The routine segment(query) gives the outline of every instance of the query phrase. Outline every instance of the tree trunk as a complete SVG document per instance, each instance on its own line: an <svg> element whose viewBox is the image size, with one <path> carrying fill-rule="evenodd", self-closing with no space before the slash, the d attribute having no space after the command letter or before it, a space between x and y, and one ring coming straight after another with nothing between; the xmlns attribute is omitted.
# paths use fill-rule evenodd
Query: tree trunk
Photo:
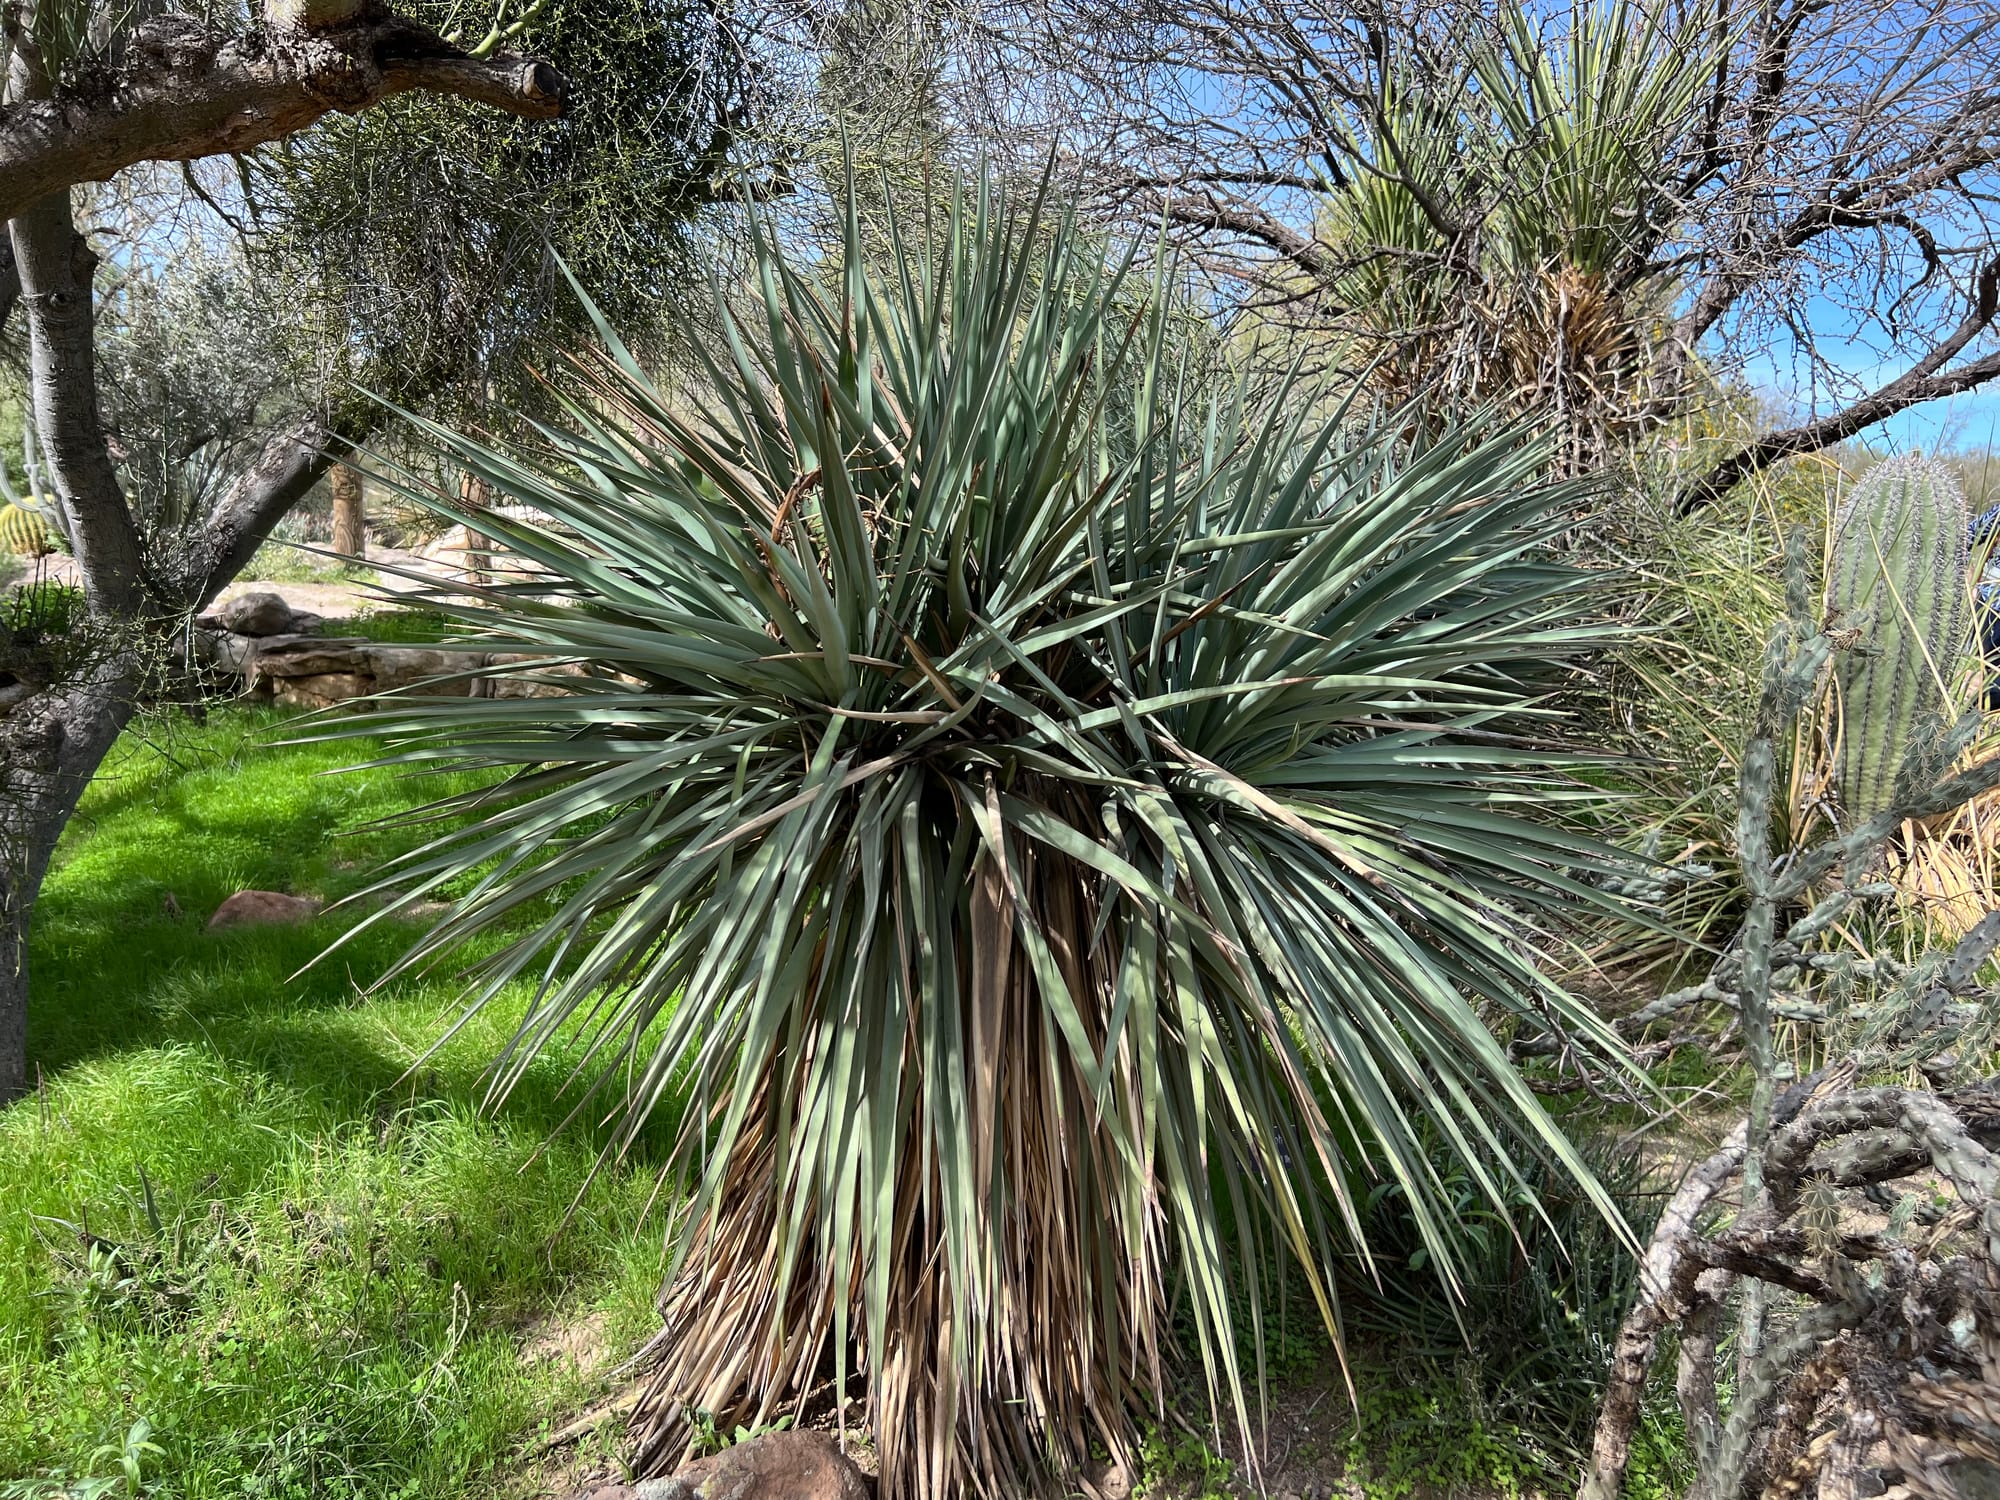
<svg viewBox="0 0 2000 1500"><path fill-rule="evenodd" d="M484 479L470 473L460 475L459 498L466 515L465 582L482 587L492 582L492 555L490 539L474 530L470 523L471 513L488 508L491 494L490 487Z"/></svg>
<svg viewBox="0 0 2000 1500"><path fill-rule="evenodd" d="M363 560L366 554L364 488L361 473L350 465L340 464L332 468L330 478L333 501L332 524L332 550L344 557Z"/></svg>
<svg viewBox="0 0 2000 1500"><path fill-rule="evenodd" d="M27 1090L30 1079L26 1026L29 987L28 936L32 909L61 834L86 785L134 711L138 675L129 653L120 651L64 685L48 688L0 711L0 1106Z"/></svg>

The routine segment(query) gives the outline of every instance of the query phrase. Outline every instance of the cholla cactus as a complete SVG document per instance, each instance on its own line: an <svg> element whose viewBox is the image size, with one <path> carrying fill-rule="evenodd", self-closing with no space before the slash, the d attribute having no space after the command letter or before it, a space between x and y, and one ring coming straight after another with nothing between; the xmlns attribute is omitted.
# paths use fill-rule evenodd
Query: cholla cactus
<svg viewBox="0 0 2000 1500"><path fill-rule="evenodd" d="M1827 631L1843 649L1837 663L1842 725L1836 778L1848 817L1858 822L1892 805L1904 767L1938 737L1947 686L1959 663L1966 636L1967 517L1964 496L1952 472L1912 455L1881 463L1856 486L1837 517L1827 588Z"/></svg>

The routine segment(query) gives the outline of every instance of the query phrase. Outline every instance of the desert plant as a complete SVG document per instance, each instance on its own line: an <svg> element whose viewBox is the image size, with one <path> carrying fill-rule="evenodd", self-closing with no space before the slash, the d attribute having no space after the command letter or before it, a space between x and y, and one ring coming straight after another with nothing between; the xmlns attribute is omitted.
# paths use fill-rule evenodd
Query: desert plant
<svg viewBox="0 0 2000 1500"><path fill-rule="evenodd" d="M1939 768L1932 757L1966 640L1968 529L1964 495L1952 470L1914 456L1888 460L1869 471L1842 505L1832 539L1827 588L1827 622L1843 646L1836 663L1841 725L1837 781L1847 815L1862 823L1897 800L1898 780L1914 772L1916 785L1927 785Z"/></svg>
<svg viewBox="0 0 2000 1500"><path fill-rule="evenodd" d="M38 557L52 551L52 539L48 525L36 511L17 503L0 503L0 550L17 556Z"/></svg>
<svg viewBox="0 0 2000 1500"><path fill-rule="evenodd" d="M1601 644L1591 580L1540 553L1580 491L1547 481L1543 442L1325 410L1303 390L1209 395L1177 357L1175 303L1043 204L962 188L931 239L889 218L894 260L873 273L851 207L845 265L828 284L760 239L754 320L718 296L729 337L699 396L670 402L609 332L585 393L533 451L427 429L497 500L478 524L553 576L535 592L437 590L426 602L507 649L583 670L546 679L563 697L385 700L368 723L408 762L509 768L503 785L434 809L479 814L388 871L385 887L464 894L404 962L418 966L530 912L531 934L475 948L475 1011L520 974L540 983L493 1083L497 1099L566 1027L594 1024L579 1111L617 1095L616 1152L669 1111L692 1190L638 1427L640 1469L669 1467L686 1445L685 1408L750 1427L865 1372L886 1497L1045 1493L1102 1445L1127 1459L1164 1375L1162 1337L1178 1277L1212 1393L1242 1417L1246 1402L1233 1302L1231 1233L1257 1236L1296 1262L1330 1325L1334 1245L1359 1231L1363 1178L1394 1180L1443 1275L1453 1263L1433 1134L1505 1212L1524 1144L1615 1211L1499 1049L1488 1023L1528 1012L1596 1049L1609 1034L1535 965L1536 917L1597 897L1569 873L1593 848L1523 808L1581 794L1532 711L1575 654Z"/></svg>
<svg viewBox="0 0 2000 1500"><path fill-rule="evenodd" d="M1454 1160L1440 1160L1437 1173L1457 1194L1459 1225L1454 1241L1466 1294L1461 1298L1424 1270L1429 1256L1394 1184L1384 1184L1371 1192L1363 1220L1383 1273L1377 1281L1359 1280L1347 1299L1349 1327L1381 1341L1380 1353L1393 1358L1422 1387L1464 1385L1517 1466L1556 1482L1586 1453L1595 1405L1610 1369L1614 1342L1637 1289L1637 1266L1620 1236L1566 1179L1537 1163L1528 1166L1512 1218L1493 1212L1468 1172ZM1658 1209L1640 1160L1600 1145L1586 1149L1597 1180L1613 1194L1630 1229L1649 1235Z"/></svg>
<svg viewBox="0 0 2000 1500"><path fill-rule="evenodd" d="M1742 931L1713 967L1706 996L1737 1012L1751 1088L1747 1115L1713 1155L1689 1170L1661 1216L1639 1273L1640 1296L1622 1328L1578 1500L1616 1500L1652 1368L1669 1331L1679 1335L1678 1392L1700 1471L1690 1494L1708 1500L1786 1493L1972 1496L1993 1474L1992 1372L2000 1358L2000 1321L1991 1292L2000 1258L2000 1163L1991 1152L1993 1019L2000 995L1987 980L2000 926L2000 910L1983 917L1951 952L1910 967L1859 946L1852 931L1827 942L1855 906L1889 889L1860 879L1904 822L1951 813L2000 787L2000 755L1942 772L1978 735L1976 711L1942 734L1940 758L1919 778L1906 766L1889 780L1891 800L1847 829L1777 858L1768 841L1776 745L1854 640L1816 618L1802 540L1794 539L1787 574L1788 615L1767 646L1758 709L1738 770L1739 858L1751 899ZM1834 1062L1784 1089L1773 1024L1783 1017L1832 1026ZM1905 1080L1919 1068L1936 1087L1866 1086L1873 1075ZM1718 1397L1725 1358L1737 1375L1726 1417ZM1719 1339L1730 1295L1737 1303L1734 1348ZM1779 1299L1790 1299L1789 1317L1768 1316Z"/></svg>

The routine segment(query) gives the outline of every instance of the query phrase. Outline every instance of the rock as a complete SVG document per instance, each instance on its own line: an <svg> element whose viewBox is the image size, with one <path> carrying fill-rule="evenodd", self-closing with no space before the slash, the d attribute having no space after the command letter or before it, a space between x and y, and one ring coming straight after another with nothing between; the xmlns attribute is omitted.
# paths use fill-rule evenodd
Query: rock
<svg viewBox="0 0 2000 1500"><path fill-rule="evenodd" d="M249 925L290 925L306 922L317 916L321 908L319 900L263 890L244 890L231 895L219 906L206 926L211 931Z"/></svg>
<svg viewBox="0 0 2000 1500"><path fill-rule="evenodd" d="M401 690L423 696L468 696L472 680L463 678L445 682L434 682L430 680L473 670L485 665L486 657L484 653L421 647L376 646L369 651L368 657L379 691Z"/></svg>
<svg viewBox="0 0 2000 1500"><path fill-rule="evenodd" d="M670 1478L644 1481L629 1490L629 1500L873 1500L873 1486L826 1432L785 1431L752 1438L720 1453L688 1464ZM592 1500L626 1500L614 1491L612 1496L593 1495Z"/></svg>
<svg viewBox="0 0 2000 1500"><path fill-rule="evenodd" d="M335 672L298 677L281 677L274 680L274 700L280 705L310 710L325 709L368 696L376 690L374 678L356 673Z"/></svg>
<svg viewBox="0 0 2000 1500"><path fill-rule="evenodd" d="M266 677L307 677L331 673L373 675L368 642L361 638L327 639L290 636L263 644L249 662L251 675Z"/></svg>
<svg viewBox="0 0 2000 1500"><path fill-rule="evenodd" d="M218 622L222 628L233 634L262 637L297 633L293 611L280 594L260 591L243 594L225 604L210 617Z"/></svg>

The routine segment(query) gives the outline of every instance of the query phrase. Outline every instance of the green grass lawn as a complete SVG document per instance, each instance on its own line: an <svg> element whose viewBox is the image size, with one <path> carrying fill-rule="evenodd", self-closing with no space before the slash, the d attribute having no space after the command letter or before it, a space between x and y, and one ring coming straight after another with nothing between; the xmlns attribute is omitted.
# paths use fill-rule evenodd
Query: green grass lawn
<svg viewBox="0 0 2000 1500"><path fill-rule="evenodd" d="M373 608L351 617L325 621L321 633L327 636L360 636L379 643L430 645L462 633L462 629L437 612L423 609L389 608Z"/></svg>
<svg viewBox="0 0 2000 1500"><path fill-rule="evenodd" d="M375 929L322 965L297 974L351 920L339 913L303 927L208 934L204 922L224 896L246 886L333 897L352 891L409 833L336 834L424 801L441 786L385 773L320 775L366 756L368 745L281 746L283 719L233 710L200 724L152 722L127 734L84 799L35 914L30 1048L45 1088L0 1115L0 1496L63 1492L22 1482L119 1473L117 1448L142 1420L160 1452L142 1453L142 1494L161 1497L447 1497L497 1492L488 1480L535 1431L587 1399L590 1376L569 1359L543 1356L552 1323L589 1326L606 1355L623 1356L651 1330L663 1225L640 1219L654 1176L646 1162L601 1176L563 1224L596 1143L572 1132L534 1155L565 1112L561 1058L544 1059L498 1115L481 1115L481 1070L508 1032L504 1005L473 1022L438 1056L410 1071L455 1013L449 974L365 993L416 929Z"/></svg>

